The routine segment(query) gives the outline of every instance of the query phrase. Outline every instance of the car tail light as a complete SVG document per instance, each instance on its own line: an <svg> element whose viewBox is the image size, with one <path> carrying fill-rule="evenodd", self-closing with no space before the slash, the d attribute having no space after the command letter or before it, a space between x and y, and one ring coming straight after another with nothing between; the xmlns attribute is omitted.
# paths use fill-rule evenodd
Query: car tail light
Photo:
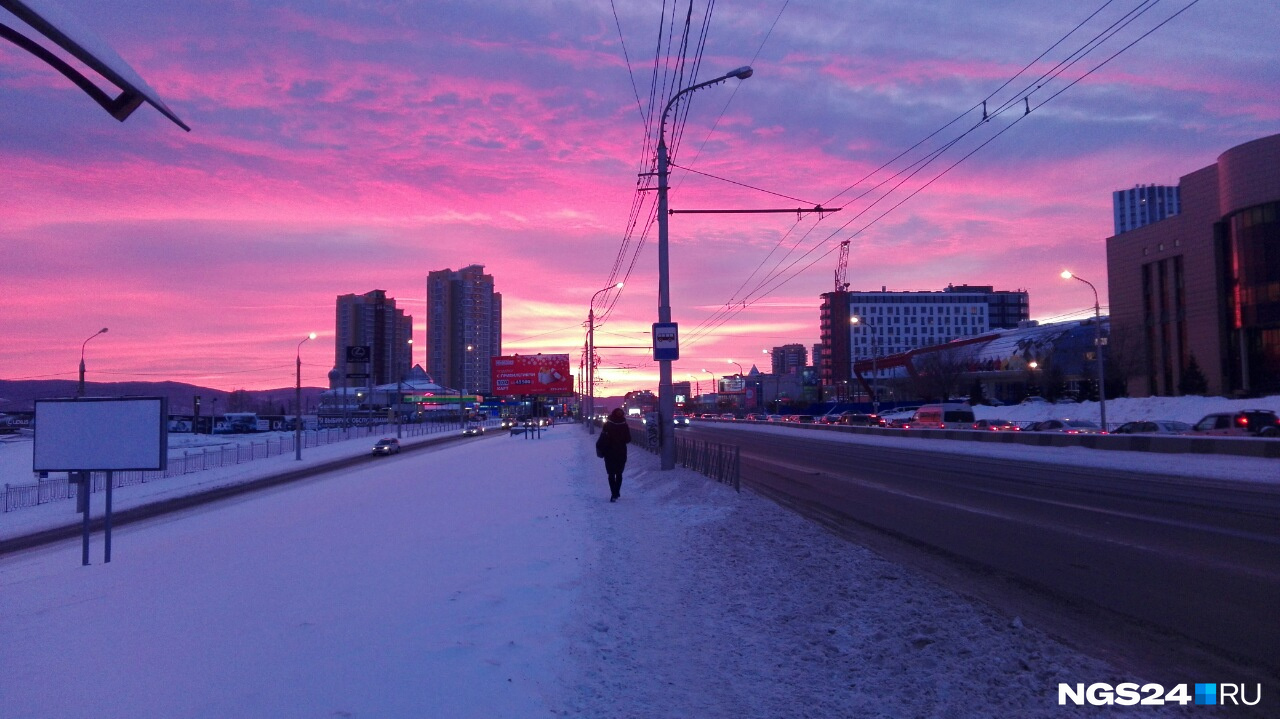
<svg viewBox="0 0 1280 719"><path fill-rule="evenodd" d="M1249 423L1248 417L1244 415L1240 415L1242 416L1237 417L1237 424L1242 427L1247 427Z"/></svg>

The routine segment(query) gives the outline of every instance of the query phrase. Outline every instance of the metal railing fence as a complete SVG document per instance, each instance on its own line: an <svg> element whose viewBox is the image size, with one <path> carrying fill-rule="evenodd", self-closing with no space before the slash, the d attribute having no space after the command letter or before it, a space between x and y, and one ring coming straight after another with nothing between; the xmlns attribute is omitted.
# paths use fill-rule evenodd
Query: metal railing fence
<svg viewBox="0 0 1280 719"><path fill-rule="evenodd" d="M290 434L270 437L261 442L209 448L201 448L199 452L184 450L177 456L172 449L165 470L145 471L117 471L112 473L112 486L116 488L157 481L201 471L264 459L295 452L295 436ZM34 484L4 484L3 511L7 512L60 500L71 499L77 496L78 483L63 477L37 480ZM366 439L375 435L387 435L396 430L396 424L377 425L309 430L302 433L304 449L317 447L354 439ZM400 424L400 433L405 436L420 436L446 431L456 431L457 423L437 423ZM92 472L89 483L89 494L105 490L106 472Z"/></svg>
<svg viewBox="0 0 1280 719"><path fill-rule="evenodd" d="M711 479L733 486L735 490L740 492L740 451L739 446L683 437L677 432L675 437L676 447L676 462L679 466L696 471ZM630 422L632 444L657 454L660 448L654 441L653 435L646 431L646 426L637 422Z"/></svg>

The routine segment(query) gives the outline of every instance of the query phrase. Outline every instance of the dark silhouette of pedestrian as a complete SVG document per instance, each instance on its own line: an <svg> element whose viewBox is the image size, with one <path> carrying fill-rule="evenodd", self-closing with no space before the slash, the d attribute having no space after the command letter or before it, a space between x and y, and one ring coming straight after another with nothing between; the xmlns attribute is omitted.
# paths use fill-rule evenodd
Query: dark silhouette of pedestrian
<svg viewBox="0 0 1280 719"><path fill-rule="evenodd" d="M619 499L623 473L627 459L627 448L631 440L631 433L622 408L616 408L610 414L604 424L596 445L597 455L603 458L611 492L611 503Z"/></svg>

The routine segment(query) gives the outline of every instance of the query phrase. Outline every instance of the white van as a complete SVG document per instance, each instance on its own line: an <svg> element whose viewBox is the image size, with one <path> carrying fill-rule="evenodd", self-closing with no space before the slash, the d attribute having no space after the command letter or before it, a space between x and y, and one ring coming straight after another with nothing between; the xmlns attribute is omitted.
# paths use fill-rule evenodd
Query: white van
<svg viewBox="0 0 1280 719"><path fill-rule="evenodd" d="M941 403L921 406L916 412L914 417L908 424L908 428L925 429L970 429L975 421L975 416L970 405L962 403Z"/></svg>

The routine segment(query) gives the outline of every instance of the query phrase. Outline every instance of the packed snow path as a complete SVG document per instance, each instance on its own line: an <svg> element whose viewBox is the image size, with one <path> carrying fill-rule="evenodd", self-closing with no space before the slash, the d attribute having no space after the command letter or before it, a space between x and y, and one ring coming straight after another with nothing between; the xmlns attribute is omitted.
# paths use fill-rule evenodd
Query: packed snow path
<svg viewBox="0 0 1280 719"><path fill-rule="evenodd" d="M101 565L100 538L95 536L94 566L81 567L77 541L0 558L0 704L5 718L444 717L889 717L1088 716L1091 710L1058 706L1057 683L1135 681L1040 635L1019 621L963 599L762 499L682 470L659 472L655 457L633 449L620 502L610 504L604 473L582 428L566 425L533 440L497 436L392 458L117 530L112 564ZM1172 715L1177 708L1141 707L1143 717Z"/></svg>

